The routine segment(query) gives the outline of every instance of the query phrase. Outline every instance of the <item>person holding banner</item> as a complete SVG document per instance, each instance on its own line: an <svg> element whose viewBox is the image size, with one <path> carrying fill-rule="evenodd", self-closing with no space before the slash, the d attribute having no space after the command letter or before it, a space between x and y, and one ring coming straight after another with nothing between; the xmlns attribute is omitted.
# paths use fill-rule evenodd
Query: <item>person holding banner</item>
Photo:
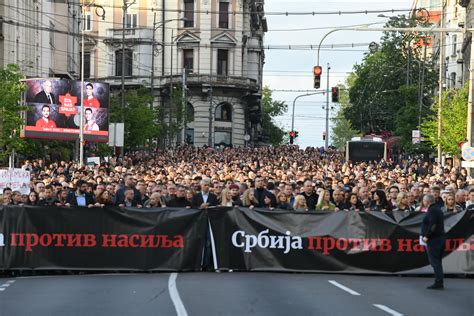
<svg viewBox="0 0 474 316"><path fill-rule="evenodd" d="M52 120L49 118L51 109L50 110L50 105L46 104L45 103L42 107L42 116L36 123L36 127L47 128L56 128L56 123Z"/></svg>
<svg viewBox="0 0 474 316"><path fill-rule="evenodd" d="M423 220L421 230L420 243L425 245L429 261L434 270L435 278L435 283L427 287L427 289L437 289L439 290L444 289L442 259L444 253L445 241L444 218L443 212L440 206L436 202L435 196L431 194L427 194L423 198L424 203L429 206L426 214Z"/></svg>

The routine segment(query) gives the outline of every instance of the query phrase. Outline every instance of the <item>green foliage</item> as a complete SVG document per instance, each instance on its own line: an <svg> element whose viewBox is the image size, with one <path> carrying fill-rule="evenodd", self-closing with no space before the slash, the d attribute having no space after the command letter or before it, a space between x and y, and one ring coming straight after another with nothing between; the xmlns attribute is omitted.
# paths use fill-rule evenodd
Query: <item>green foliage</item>
<svg viewBox="0 0 474 316"><path fill-rule="evenodd" d="M353 74L350 74L346 81L346 85L342 84L338 84L339 90L339 108L335 116L332 119L331 117L332 125L330 136L332 145L338 148L345 148L346 144L351 138L359 135L360 133L355 129L353 127L350 121L344 116L344 112L347 108L351 106L349 98L349 94L346 86L350 85L350 84L355 78Z"/></svg>
<svg viewBox="0 0 474 316"><path fill-rule="evenodd" d="M462 89L445 91L442 96L441 121L441 137L438 137L438 111L439 105L437 101L433 112L422 125L422 134L425 138L433 147L440 144L443 152L450 153L458 157L460 157L459 143L465 140L467 129L467 115L468 93L469 93L468 84L466 84Z"/></svg>
<svg viewBox="0 0 474 316"><path fill-rule="evenodd" d="M0 145L0 161L4 161L9 156L13 150L19 151L24 147L25 141L19 137L21 126L25 123L20 113L26 109L20 105L20 98L25 89L25 85L19 81L23 78L18 65L8 65L0 70Z"/></svg>
<svg viewBox="0 0 474 316"><path fill-rule="evenodd" d="M139 88L140 89L126 91L125 102L126 103L125 108L121 107L121 96L115 96L111 98L110 107L110 122L121 122L123 117L125 125L125 148L135 148L142 147L149 143L153 139L163 136L163 130L159 124L156 121L158 114L156 110L151 108L151 98L149 90L143 87Z"/></svg>
<svg viewBox="0 0 474 316"><path fill-rule="evenodd" d="M286 132L279 126L274 122L274 117L282 115L287 111L287 104L283 101L279 101L273 100L272 96L272 92L269 87L265 86L262 92L262 124L263 136L269 140L269 143L275 146L281 145L284 141Z"/></svg>
<svg viewBox="0 0 474 316"><path fill-rule="evenodd" d="M354 76L349 84L349 91L350 105L343 109L344 117L363 134L391 131L402 138L402 144L405 150L411 150L411 130L418 128L419 106L419 91L421 84L421 73L425 66L423 84L423 95L428 95L434 88L437 82L431 59L423 61L423 50L421 34L413 33L385 32L378 51L368 53L364 58L361 64L354 67ZM387 23L387 27L413 27L423 22L402 16L391 20ZM429 102L423 97L422 118L428 115ZM409 63L409 73L407 68Z"/></svg>

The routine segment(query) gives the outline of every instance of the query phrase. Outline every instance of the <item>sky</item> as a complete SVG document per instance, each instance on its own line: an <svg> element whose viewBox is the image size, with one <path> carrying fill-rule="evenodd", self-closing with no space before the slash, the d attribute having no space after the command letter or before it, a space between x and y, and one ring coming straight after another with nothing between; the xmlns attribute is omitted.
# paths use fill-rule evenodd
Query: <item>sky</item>
<svg viewBox="0 0 474 316"><path fill-rule="evenodd" d="M316 48L323 36L333 27L354 26L377 22L373 27L380 27L388 20L388 16L407 13L409 12L384 13L385 17L377 17L381 13L363 14L317 15L294 15L282 16L271 14L277 12L305 12L352 11L406 9L412 8L413 0L400 0L396 1L380 0L265 0L265 9L268 25L268 31L265 35L264 45L312 45ZM316 50L287 50L265 49L264 84L274 91L272 95L274 100L285 101L288 106L288 112L284 115L276 118L277 123L287 131L291 129L292 108L294 97L314 90L312 70L316 63ZM343 82L355 64L360 63L368 49L368 43L379 42L382 32L366 32L340 31L330 35L324 40L323 45L340 44L354 44L354 47L349 47L326 50L321 50L319 64L324 68L320 87L325 89L327 85L327 63L331 64L329 83L331 87ZM299 136L295 143L304 148L310 146L324 146L322 135L325 128L325 112L326 96L321 94L313 96L301 97L295 102L295 116L294 120L295 130L299 131ZM330 113L330 117L337 112L337 104L330 103L330 108L334 108ZM303 92L286 92L278 90L306 90ZM307 29L311 30L305 30L289 31L293 29ZM323 27L327 29L313 29Z"/></svg>

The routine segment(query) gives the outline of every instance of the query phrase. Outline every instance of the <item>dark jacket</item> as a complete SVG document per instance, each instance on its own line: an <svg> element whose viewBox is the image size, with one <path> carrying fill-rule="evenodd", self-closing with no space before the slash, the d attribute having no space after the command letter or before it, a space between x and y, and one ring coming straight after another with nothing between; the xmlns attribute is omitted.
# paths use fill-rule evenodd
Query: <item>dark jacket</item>
<svg viewBox="0 0 474 316"><path fill-rule="evenodd" d="M192 201L192 207L195 208L200 208L201 206L204 202L202 194L202 192L201 192L194 194ZM210 206L216 206L219 204L218 199L216 195L210 192L208 194L208 198L207 202L209 205Z"/></svg>
<svg viewBox="0 0 474 316"><path fill-rule="evenodd" d="M256 189L254 190L255 194L255 197L258 202L258 205L254 205L257 207L267 207L269 206L265 204L265 198L267 197L271 200L270 205L270 207L276 207L277 203L275 195L269 191L263 188L261 189Z"/></svg>
<svg viewBox="0 0 474 316"><path fill-rule="evenodd" d="M67 203L71 205L72 206L78 206L76 194L76 191L73 191L69 193L67 199ZM93 197L88 193L84 193L86 202L86 206L90 205L95 203Z"/></svg>
<svg viewBox="0 0 474 316"><path fill-rule="evenodd" d="M45 91L43 90L35 95L34 100L35 103L51 104L50 100L48 100L47 96ZM50 96L52 99L52 103L54 104L58 104L54 94L52 93L51 92Z"/></svg>
<svg viewBox="0 0 474 316"><path fill-rule="evenodd" d="M124 204L125 194L126 188L120 188L116 193L113 201L115 205ZM142 204L142 198L140 193L137 189L133 188L134 193L134 197L133 200L135 203L136 204Z"/></svg>
<svg viewBox="0 0 474 316"><path fill-rule="evenodd" d="M307 206L309 210L313 210L315 209L318 202L319 196L314 192L312 192L312 194L308 196L305 192L301 193L301 195L303 195L305 197Z"/></svg>
<svg viewBox="0 0 474 316"><path fill-rule="evenodd" d="M433 239L438 237L442 237L445 235L444 226L444 215L442 209L438 205L434 204L428 208L428 211L423 219L422 224L421 231L421 235L429 239Z"/></svg>
<svg viewBox="0 0 474 316"><path fill-rule="evenodd" d="M166 206L169 207L191 207L191 203L184 197L174 197L166 203Z"/></svg>

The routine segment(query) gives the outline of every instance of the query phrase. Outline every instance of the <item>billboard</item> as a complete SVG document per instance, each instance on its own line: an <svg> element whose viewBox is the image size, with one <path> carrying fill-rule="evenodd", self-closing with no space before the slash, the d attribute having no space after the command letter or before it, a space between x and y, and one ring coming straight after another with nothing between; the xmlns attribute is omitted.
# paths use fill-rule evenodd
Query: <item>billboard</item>
<svg viewBox="0 0 474 316"><path fill-rule="evenodd" d="M59 79L42 79L38 80L27 80L26 104L28 108L26 117L25 132L24 136L30 138L40 138L66 140L74 140L79 139L80 127L80 109L81 81ZM108 133L109 121L108 113L110 97L109 95L110 89L108 83L96 82L84 82L84 130L84 139L89 141L100 142L108 142L109 132Z"/></svg>

